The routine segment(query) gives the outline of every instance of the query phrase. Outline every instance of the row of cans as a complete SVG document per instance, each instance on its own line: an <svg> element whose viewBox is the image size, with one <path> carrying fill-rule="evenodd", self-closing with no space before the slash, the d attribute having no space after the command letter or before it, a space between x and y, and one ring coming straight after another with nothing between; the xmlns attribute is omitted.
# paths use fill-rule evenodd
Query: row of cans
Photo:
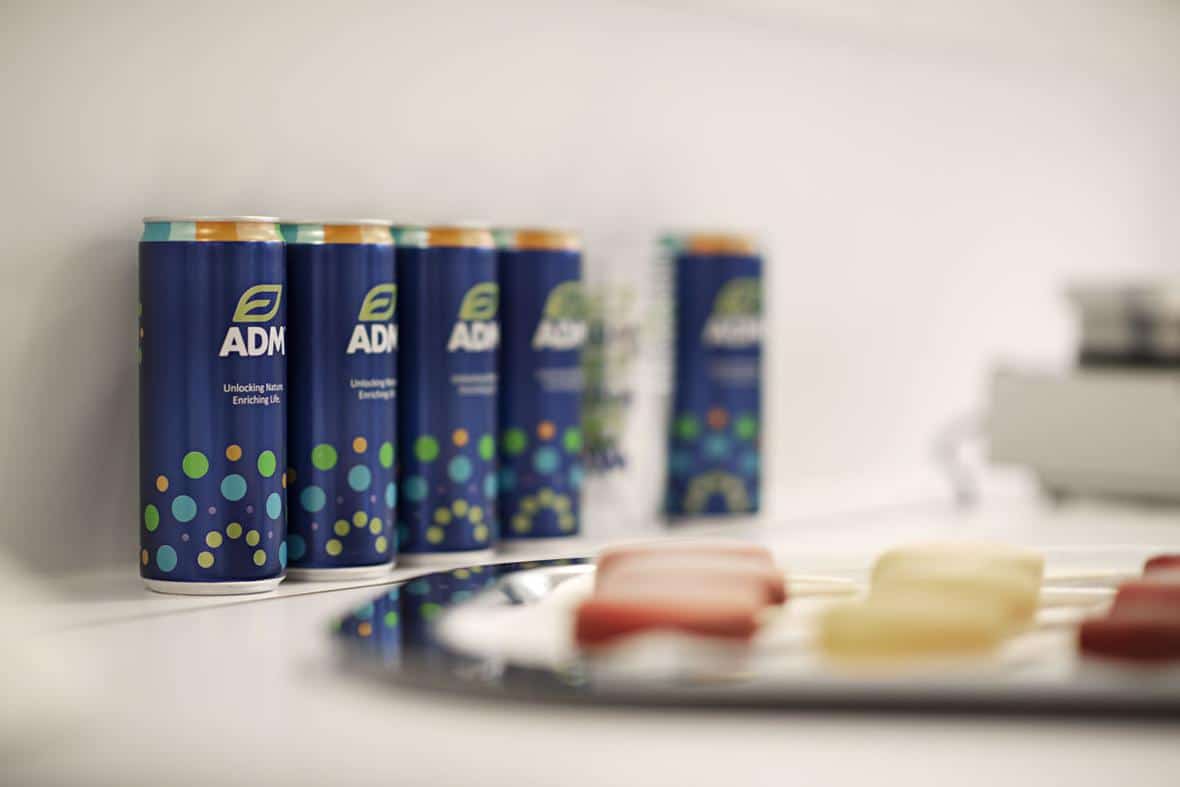
<svg viewBox="0 0 1180 787"><path fill-rule="evenodd" d="M264 217L145 218L139 265L140 458L140 566L147 586L166 593L244 593L271 590L288 574L308 579L356 578L384 573L399 555L422 562L490 551L500 539L566 537L579 532L582 462L580 351L587 332L579 237L565 231L399 226L383 221L283 222Z"/></svg>

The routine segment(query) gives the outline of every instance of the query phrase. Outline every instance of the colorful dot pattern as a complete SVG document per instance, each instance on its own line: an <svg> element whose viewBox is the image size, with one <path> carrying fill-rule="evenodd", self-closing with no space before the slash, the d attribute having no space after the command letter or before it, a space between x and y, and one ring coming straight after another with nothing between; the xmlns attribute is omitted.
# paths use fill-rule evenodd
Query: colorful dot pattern
<svg viewBox="0 0 1180 787"><path fill-rule="evenodd" d="M394 560L396 552L393 524L397 499L395 480L395 449L393 439L382 439L379 427L369 434L353 434L336 443L315 442L310 449L291 456L292 467L286 472L294 495L287 555L293 568L340 568L383 564Z"/></svg>
<svg viewBox="0 0 1180 787"><path fill-rule="evenodd" d="M575 419L542 419L529 426L509 425L502 430L500 440L500 467L497 480L498 495L504 529L503 538L549 538L576 535L580 529L580 501L583 476L582 433Z"/></svg>
<svg viewBox="0 0 1180 787"><path fill-rule="evenodd" d="M141 488L140 545L138 555L142 576L152 579L189 582L252 581L277 577L285 570L286 495L280 478L274 474L282 458L281 447L253 446L241 440L220 445L210 443L194 447L175 457L171 466L146 468Z"/></svg>
<svg viewBox="0 0 1180 787"><path fill-rule="evenodd" d="M399 490L398 529L402 552L422 552L480 550L492 547L500 534L495 506L497 496L495 437L490 433L479 433L461 426L440 437L422 433L408 440L410 455L402 471Z"/></svg>
<svg viewBox="0 0 1180 787"><path fill-rule="evenodd" d="M731 413L726 408L714 405L702 413L684 412L673 418L670 431L668 462L668 483L665 507L668 513L675 515L733 514L750 513L757 510L760 473L759 424L756 414L748 412Z"/></svg>

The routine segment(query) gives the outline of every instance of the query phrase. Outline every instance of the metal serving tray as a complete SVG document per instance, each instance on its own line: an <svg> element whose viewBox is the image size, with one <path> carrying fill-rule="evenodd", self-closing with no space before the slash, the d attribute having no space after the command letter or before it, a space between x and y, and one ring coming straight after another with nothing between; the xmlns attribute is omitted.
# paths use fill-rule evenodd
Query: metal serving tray
<svg viewBox="0 0 1180 787"><path fill-rule="evenodd" d="M357 675L403 686L525 701L764 709L1124 716L1174 719L1180 716L1180 668L1146 668L1078 659L1075 652L1070 592L1102 599L1102 583L1112 584L1116 575L1061 582L1055 593L1066 600L1060 622L1054 624L1052 613L1036 632L994 658L972 665L906 672L850 673L836 671L817 659L804 639L786 629L774 641L739 650L690 647L671 642L651 642L620 658L586 658L569 645L568 612L576 598L561 602L559 589L574 581L585 585L594 568L587 558L504 564L440 571L396 585L338 621L335 629L347 670Z"/></svg>

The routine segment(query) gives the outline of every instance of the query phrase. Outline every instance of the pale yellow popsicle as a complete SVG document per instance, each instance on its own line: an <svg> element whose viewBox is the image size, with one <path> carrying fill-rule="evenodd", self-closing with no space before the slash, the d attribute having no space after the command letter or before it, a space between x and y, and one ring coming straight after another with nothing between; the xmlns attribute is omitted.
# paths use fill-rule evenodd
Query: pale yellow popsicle
<svg viewBox="0 0 1180 787"><path fill-rule="evenodd" d="M954 542L948 541L911 544L888 550L877 559L872 572L872 584L876 585L879 580L896 572L904 572L916 566L923 568L934 566L942 568L958 567L975 569L982 568L1012 571L1024 575L1038 587L1042 581L1044 570L1044 559L1042 555L1032 550L1009 545L989 542Z"/></svg>
<svg viewBox="0 0 1180 787"><path fill-rule="evenodd" d="M945 564L923 564L917 562L882 573L871 586L870 597L879 598L900 594L911 595L927 595L938 601L956 601L977 607L989 607L998 609L1013 630L1023 628L1033 621L1038 607L1040 584L1029 577L1028 573L1006 564L995 563L964 564L953 561Z"/></svg>
<svg viewBox="0 0 1180 787"><path fill-rule="evenodd" d="M841 604L831 608L819 620L818 645L825 656L836 661L876 663L937 659L986 653L999 645L1011 627L1003 608L993 604L981 604L954 598L941 598L925 593L912 594L897 592L856 603Z"/></svg>

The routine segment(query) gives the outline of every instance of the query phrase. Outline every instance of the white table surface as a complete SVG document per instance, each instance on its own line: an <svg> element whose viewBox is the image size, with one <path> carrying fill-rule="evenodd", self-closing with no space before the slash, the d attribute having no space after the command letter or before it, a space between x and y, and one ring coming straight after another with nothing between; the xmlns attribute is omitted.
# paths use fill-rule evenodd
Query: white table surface
<svg viewBox="0 0 1180 787"><path fill-rule="evenodd" d="M70 695L43 730L0 750L0 784L170 785L174 784L599 785L1062 784L1180 785L1180 723L1022 718L581 708L480 701L373 684L345 674L326 630L336 616L372 596L373 588L332 589L291 583L266 598L203 599L158 596L143 591L132 569L125 573L76 578L59 584L63 597L34 604L26 617L39 643L65 659ZM770 544L785 563L819 558L857 564L882 547L908 539L957 535L1004 539L1041 546L1147 544L1180 549L1180 511L1083 504L1058 509L1008 501L962 515L937 502L740 527L742 532ZM594 545L574 543L566 552L591 551ZM401 569L391 580L415 573Z"/></svg>

